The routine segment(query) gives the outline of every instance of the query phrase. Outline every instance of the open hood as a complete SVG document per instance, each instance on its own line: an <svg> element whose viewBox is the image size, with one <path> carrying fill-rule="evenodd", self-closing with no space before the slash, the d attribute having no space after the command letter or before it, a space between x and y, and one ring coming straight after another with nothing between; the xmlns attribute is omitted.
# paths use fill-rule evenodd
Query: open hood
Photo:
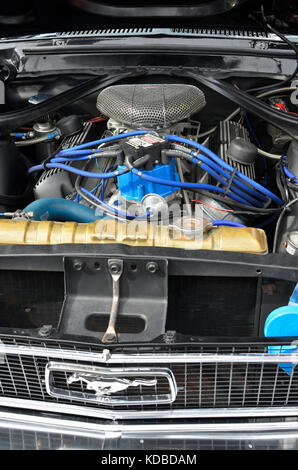
<svg viewBox="0 0 298 470"><path fill-rule="evenodd" d="M89 439L95 429L103 438L102 449L114 449L122 442L126 452L148 435L159 447L160 435L189 449L188 438L204 441L214 432L214 441L235 435L234 442L250 438L248 431L266 431L266 442L282 435L277 426L289 436L298 435L298 357L298 71L297 0L199 0L195 1L71 0L11 0L0 8L0 275L0 450L3 428L10 418L17 430L31 430L36 420L39 432L48 430L44 422L51 420L59 448L65 448L57 433L60 426L66 434L73 427ZM23 433L14 438L25 443Z"/></svg>
<svg viewBox="0 0 298 470"><path fill-rule="evenodd" d="M167 0L162 2L158 1L142 2L135 0L128 2L121 0L114 1L96 0L69 0L69 3L87 12L94 14L111 16L115 17L119 16L130 17L192 17L205 17L224 13L248 1L246 0L199 0L183 2L177 1L171 1Z"/></svg>
<svg viewBox="0 0 298 470"><path fill-rule="evenodd" d="M21 3L17 0L13 0L0 6L0 26L1 36L16 36L24 34L38 34L59 31L67 31L99 29L103 27L114 28L155 27L159 26L169 27L182 26L193 27L214 27L259 29L254 17L260 18L260 2L256 0L196 0L184 2L166 0L162 2L155 0L148 2L141 2L134 0L127 2L120 0L113 1L105 0L40 0L28 0ZM295 31L298 15L297 1L291 0L284 2L280 0L273 2L264 0L263 3L268 16L286 31Z"/></svg>

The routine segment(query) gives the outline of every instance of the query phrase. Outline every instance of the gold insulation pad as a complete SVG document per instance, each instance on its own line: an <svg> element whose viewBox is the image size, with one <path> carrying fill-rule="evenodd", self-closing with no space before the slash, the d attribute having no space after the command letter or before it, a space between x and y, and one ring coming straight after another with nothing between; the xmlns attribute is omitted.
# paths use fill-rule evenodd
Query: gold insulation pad
<svg viewBox="0 0 298 470"><path fill-rule="evenodd" d="M109 219L103 219L93 223L83 224L72 222L63 222L16 220L0 220L0 245L45 245L68 244L105 244L118 243L133 246L150 246L174 248L226 251L266 254L268 250L266 235L263 230L250 227L245 228L222 226L210 230L203 235L202 239L191 239L181 236L177 238L170 227L149 224L145 221L132 221L124 223Z"/></svg>

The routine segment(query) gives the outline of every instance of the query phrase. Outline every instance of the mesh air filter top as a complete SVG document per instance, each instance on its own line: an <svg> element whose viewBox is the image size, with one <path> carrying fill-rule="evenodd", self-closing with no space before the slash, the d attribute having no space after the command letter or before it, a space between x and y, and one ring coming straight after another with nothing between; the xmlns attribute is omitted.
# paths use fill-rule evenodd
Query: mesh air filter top
<svg viewBox="0 0 298 470"><path fill-rule="evenodd" d="M198 88L192 85L170 84L155 84L153 85L122 85L112 86L105 89L98 95L97 103L97 107L100 112L106 116L111 118L120 123L123 123L134 128L144 128L149 129L169 127L171 124L182 121L201 109L205 106L205 97L203 92Z"/></svg>

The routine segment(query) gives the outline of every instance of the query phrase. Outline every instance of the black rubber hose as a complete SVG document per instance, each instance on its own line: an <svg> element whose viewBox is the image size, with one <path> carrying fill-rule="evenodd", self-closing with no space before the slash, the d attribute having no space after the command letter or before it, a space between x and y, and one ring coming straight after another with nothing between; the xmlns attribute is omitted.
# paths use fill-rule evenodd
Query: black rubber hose
<svg viewBox="0 0 298 470"><path fill-rule="evenodd" d="M286 184L283 180L283 173L281 168L279 164L276 168L276 183L281 195L281 198L285 204L287 203L288 199L288 193L287 189Z"/></svg>
<svg viewBox="0 0 298 470"><path fill-rule="evenodd" d="M208 190L200 189L193 189L192 187L191 191L200 194L207 196L228 206L234 211L234 214L249 215L257 216L268 215L280 212L284 207L274 208L259 208L251 207L247 208L247 206L231 199L227 196L223 196L212 192Z"/></svg>
<svg viewBox="0 0 298 470"><path fill-rule="evenodd" d="M297 141L298 135L298 118L290 114L284 113L274 109L263 101L255 97L250 95L246 92L240 90L227 83L211 78L207 78L201 75L191 72L187 72L183 75L189 77L204 85L225 97L238 104L238 106L270 123L283 131Z"/></svg>
<svg viewBox="0 0 298 470"><path fill-rule="evenodd" d="M14 111L0 114L0 135L6 135L25 124L36 121L43 116L56 111L70 104L95 92L105 88L124 79L137 74L134 72L126 72L128 73L117 74L107 77L106 76L93 78L84 82L77 86L43 102L39 104Z"/></svg>
<svg viewBox="0 0 298 470"><path fill-rule="evenodd" d="M288 210L291 210L292 205L296 204L298 202L298 198L296 198L292 200L286 205L285 205L281 213L280 214L276 224L274 238L273 244L273 248L272 252L275 253L276 253L278 240L279 234L280 229L282 220L283 220L284 216Z"/></svg>

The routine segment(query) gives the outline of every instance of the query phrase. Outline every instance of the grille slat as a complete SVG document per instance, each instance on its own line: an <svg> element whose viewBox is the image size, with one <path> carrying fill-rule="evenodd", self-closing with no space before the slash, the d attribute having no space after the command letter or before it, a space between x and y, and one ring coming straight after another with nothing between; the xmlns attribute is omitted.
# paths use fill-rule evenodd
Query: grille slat
<svg viewBox="0 0 298 470"><path fill-rule="evenodd" d="M172 404L158 404L148 405L143 402L147 396L159 394L163 395L169 393L169 385L166 379L155 377L158 383L150 387L144 386L137 388L131 387L124 391L117 392L116 396L127 399L138 394L142 400L140 404L130 407L126 404L119 406L84 401L79 401L74 398L58 398L48 395L45 383L45 370L47 363L51 361L51 348L60 349L62 356L59 360L55 357L56 362L96 366L100 364L90 361L80 362L78 353L78 359L73 361L63 358L63 345L59 343L35 342L27 342L22 338L22 345L42 347L47 349L46 355L39 357L8 353L0 364L0 397L19 398L44 402L79 405L91 408L134 410L163 410L236 408L259 407L277 407L298 406L298 370L293 366L292 373L285 372L278 363L225 362L203 363L175 363L174 359L171 363L161 365L158 361L154 362L154 355L158 356L162 352L173 353L173 359L176 353L185 354L186 358L188 353L206 353L216 355L229 354L233 355L254 353L268 354L268 346L263 344L233 346L229 345L215 346L209 345L197 347L168 346L166 351L159 346L149 345L142 347L128 348L116 346L115 353L128 354L134 354L137 362L133 364L133 368L140 368L145 367L141 360L142 353L153 354L152 364L146 363L146 367L154 368L167 367L174 373L178 391L176 399ZM69 392L92 393L86 390L86 384L80 381L68 385L67 381L69 374L62 370L53 372L52 379L55 387ZM67 351L101 352L99 346L67 344ZM128 364L114 364L111 367L125 368ZM108 364L100 363L101 368L110 368ZM11 344L19 345L15 339Z"/></svg>

